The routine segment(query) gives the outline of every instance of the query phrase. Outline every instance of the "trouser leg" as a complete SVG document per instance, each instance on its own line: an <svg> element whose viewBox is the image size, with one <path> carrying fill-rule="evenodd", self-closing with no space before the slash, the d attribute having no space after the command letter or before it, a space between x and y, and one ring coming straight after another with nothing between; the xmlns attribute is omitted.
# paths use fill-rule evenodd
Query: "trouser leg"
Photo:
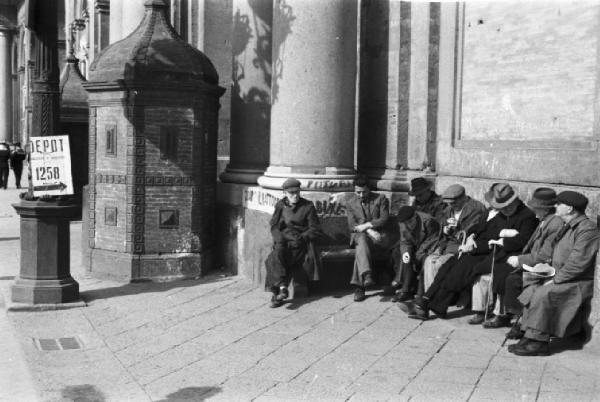
<svg viewBox="0 0 600 402"><path fill-rule="evenodd" d="M355 235L355 256L352 279L351 280L351 284L358 286L363 286L363 278L364 274L371 271L371 252L368 237L365 233L359 233Z"/></svg>

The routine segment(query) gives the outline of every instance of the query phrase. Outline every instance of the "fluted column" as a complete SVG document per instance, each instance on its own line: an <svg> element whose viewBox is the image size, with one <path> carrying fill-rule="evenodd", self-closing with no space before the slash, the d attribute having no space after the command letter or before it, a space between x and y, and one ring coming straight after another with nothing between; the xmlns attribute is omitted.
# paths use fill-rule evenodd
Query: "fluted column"
<svg viewBox="0 0 600 402"><path fill-rule="evenodd" d="M272 28L273 0L233 0L233 33L232 38L233 66L231 93L230 158L226 171L220 176L221 181L235 183L255 184L269 164L269 145L271 108L270 101L272 66Z"/></svg>
<svg viewBox="0 0 600 402"><path fill-rule="evenodd" d="M305 190L342 191L351 190L354 171L354 125L357 37L357 0L275 0L273 14L273 69L271 123L270 165L264 175L257 180L260 185L267 188L279 189L286 177L297 177Z"/></svg>
<svg viewBox="0 0 600 402"><path fill-rule="evenodd" d="M2 24L0 27L0 142L5 141L12 141L13 125L13 86L12 71L11 48L11 44L14 27Z"/></svg>

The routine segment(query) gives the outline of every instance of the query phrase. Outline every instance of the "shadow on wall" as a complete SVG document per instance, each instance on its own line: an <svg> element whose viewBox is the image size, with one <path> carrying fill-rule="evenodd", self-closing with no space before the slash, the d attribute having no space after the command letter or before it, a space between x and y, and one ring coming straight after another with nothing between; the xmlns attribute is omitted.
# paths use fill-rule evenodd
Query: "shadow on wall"
<svg viewBox="0 0 600 402"><path fill-rule="evenodd" d="M278 22L274 24L273 37L273 56L274 60L273 65L273 77L271 95L272 93L272 103L275 104L278 99L278 79L283 77L283 59L285 52L285 43L286 39L292 32L292 24L296 17L294 16L292 7L286 4L286 0L274 0L275 2L273 9L273 20Z"/></svg>

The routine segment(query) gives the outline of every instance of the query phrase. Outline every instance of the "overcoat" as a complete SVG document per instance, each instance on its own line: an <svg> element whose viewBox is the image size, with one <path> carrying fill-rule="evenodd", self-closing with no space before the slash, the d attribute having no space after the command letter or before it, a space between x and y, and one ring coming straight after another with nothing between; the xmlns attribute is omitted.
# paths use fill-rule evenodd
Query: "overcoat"
<svg viewBox="0 0 600 402"><path fill-rule="evenodd" d="M440 254L457 254L461 241L458 236L459 232L464 231L467 235L474 232L478 228L485 224L487 215L487 211L484 205L480 202L469 197L463 207L462 212L458 220L456 228L456 232L451 235L446 235L440 229L440 235L437 247ZM447 207L440 223L443 227L449 218L453 217L454 213L451 207Z"/></svg>
<svg viewBox="0 0 600 402"><path fill-rule="evenodd" d="M584 318L579 314L581 306L591 298L593 291L594 273L600 233L593 222L584 215L580 215L566 224L556 237L552 258L552 266L556 269L556 273L552 281L546 285L536 284L526 287L518 298L525 308L523 314L522 329L533 328L544 333L559 337L565 337L579 332Z"/></svg>
<svg viewBox="0 0 600 402"><path fill-rule="evenodd" d="M445 214L445 210L447 206L443 201L440 195L430 190L431 194L430 198L423 203L419 203L416 199L413 206L416 211L425 213L432 216L434 219L440 223L442 223Z"/></svg>
<svg viewBox="0 0 600 402"><path fill-rule="evenodd" d="M411 230L404 222L399 224L400 239L398 248L401 257L407 251L411 257L421 264L429 253L437 238L440 226L436 219L430 215L422 212L416 212L416 226Z"/></svg>

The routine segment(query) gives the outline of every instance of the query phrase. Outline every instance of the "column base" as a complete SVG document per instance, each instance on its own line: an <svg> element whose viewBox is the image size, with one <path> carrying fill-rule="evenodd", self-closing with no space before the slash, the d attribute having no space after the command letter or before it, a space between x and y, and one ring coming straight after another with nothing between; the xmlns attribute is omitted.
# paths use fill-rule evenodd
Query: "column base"
<svg viewBox="0 0 600 402"><path fill-rule="evenodd" d="M257 184L258 178L264 174L265 169L254 169L234 168L227 166L224 172L219 175L220 182L228 183L251 184Z"/></svg>
<svg viewBox="0 0 600 402"><path fill-rule="evenodd" d="M434 181L437 175L435 172L431 171L388 169L369 168L361 170L361 173L367 176L371 185L374 189L382 191L407 192L410 190L410 184L411 180L417 177L424 177L430 181Z"/></svg>
<svg viewBox="0 0 600 402"><path fill-rule="evenodd" d="M45 280L35 279L26 279L17 277L14 283L11 287L12 295L11 300L16 303L31 304L52 304L73 302L79 300L79 284L71 277L60 279Z"/></svg>
<svg viewBox="0 0 600 402"><path fill-rule="evenodd" d="M287 178L293 178L298 179L301 183L301 190L306 191L345 192L354 191L353 182L355 177L355 173L353 169L329 167L317 167L313 168L309 167L300 167L270 166L267 170L264 175L258 178L258 183L261 187L269 189L281 189L282 185Z"/></svg>

